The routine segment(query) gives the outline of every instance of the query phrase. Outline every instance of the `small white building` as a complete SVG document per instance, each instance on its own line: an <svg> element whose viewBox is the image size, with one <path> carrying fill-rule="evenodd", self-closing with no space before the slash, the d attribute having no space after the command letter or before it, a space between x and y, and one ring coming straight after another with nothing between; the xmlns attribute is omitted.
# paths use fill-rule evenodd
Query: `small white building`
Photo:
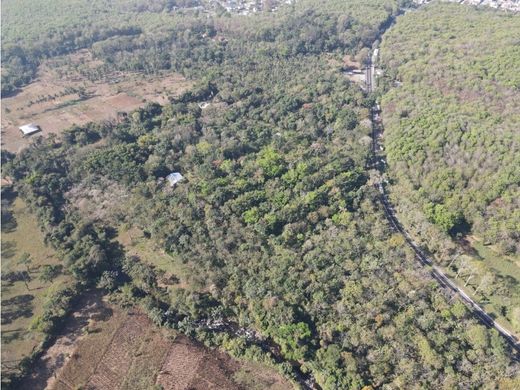
<svg viewBox="0 0 520 390"><path fill-rule="evenodd" d="M31 135L40 131L41 131L41 129L38 125L31 123L32 124L28 124L20 126L19 128L22 133L24 137L27 136Z"/></svg>
<svg viewBox="0 0 520 390"><path fill-rule="evenodd" d="M170 184L171 188L172 187L176 184L184 179L184 177L178 172L173 172L166 177L166 179Z"/></svg>

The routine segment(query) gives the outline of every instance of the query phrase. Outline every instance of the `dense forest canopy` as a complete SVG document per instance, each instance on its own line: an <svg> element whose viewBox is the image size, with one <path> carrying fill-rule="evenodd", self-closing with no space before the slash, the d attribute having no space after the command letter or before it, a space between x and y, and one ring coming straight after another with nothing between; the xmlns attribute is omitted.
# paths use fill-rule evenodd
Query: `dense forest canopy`
<svg viewBox="0 0 520 390"><path fill-rule="evenodd" d="M509 357L510 350L498 333L479 324L460 301L449 299L418 265L412 252L386 223L369 170L371 139L369 111L375 100L340 72L342 57L368 49L399 10L393 1L345 1L298 2L294 9L249 17L187 17L160 34L141 34L113 37L93 45L94 54L120 69L174 69L199 80L194 88L163 106L151 104L115 122L73 127L60 137L40 138L16 156L5 155L7 172L39 218L48 243L56 248L80 287L96 285L110 291L123 304L140 300L156 323L173 327L214 346L222 346L235 355L258 358L260 348L244 336L230 338L201 326L212 319L224 319L253 330L274 344L285 362L277 362L287 376L294 375L292 364L313 375L323 389L355 389L388 386L394 388L514 388L519 368ZM135 226L189 272L185 284L167 289L158 285L159 271L135 256L127 256L114 238L123 225ZM104 215L80 208L84 200L93 197L98 204L113 197L116 189L125 192ZM56 318L50 309L39 321L42 330L53 329ZM171 172L180 172L186 179L170 188L163 179Z"/></svg>
<svg viewBox="0 0 520 390"><path fill-rule="evenodd" d="M518 16L501 12L478 10L469 7L442 4L429 6L401 18L398 24L385 35L382 45L382 62L391 78L397 80L398 87L389 89L382 102L385 127L385 142L391 174L396 179L395 190L404 201L409 200L407 208L419 206L426 218L448 233L471 232L481 237L488 243L497 244L505 254L520 251L520 133L519 129L520 113L520 20Z"/></svg>

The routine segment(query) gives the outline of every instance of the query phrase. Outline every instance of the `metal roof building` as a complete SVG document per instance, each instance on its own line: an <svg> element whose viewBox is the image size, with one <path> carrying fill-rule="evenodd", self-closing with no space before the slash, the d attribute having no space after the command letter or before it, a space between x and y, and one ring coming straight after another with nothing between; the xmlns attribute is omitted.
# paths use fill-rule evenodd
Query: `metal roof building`
<svg viewBox="0 0 520 390"><path fill-rule="evenodd" d="M174 172L170 174L166 177L166 178L172 187L177 183L183 180L185 178L178 172Z"/></svg>
<svg viewBox="0 0 520 390"><path fill-rule="evenodd" d="M28 124L20 126L19 128L23 134L23 136L27 136L35 133L41 131L41 129L38 125L31 123L32 124Z"/></svg>

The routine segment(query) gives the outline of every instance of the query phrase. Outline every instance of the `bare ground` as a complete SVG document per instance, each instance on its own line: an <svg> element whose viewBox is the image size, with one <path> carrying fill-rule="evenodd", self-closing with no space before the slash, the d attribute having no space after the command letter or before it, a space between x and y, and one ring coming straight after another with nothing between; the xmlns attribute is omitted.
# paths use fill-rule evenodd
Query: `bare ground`
<svg viewBox="0 0 520 390"><path fill-rule="evenodd" d="M33 375L24 382L20 388L30 390L48 389L59 390L85 389L130 390L151 389L160 384L164 390L218 390L263 389L279 390L292 389L291 385L278 374L267 368L255 363L239 362L223 352L209 349L185 336L154 326L145 314L137 310L132 309L127 312L104 301L98 292L85 298L80 304L81 308L74 312L65 327L63 333L41 358L34 369Z"/></svg>
<svg viewBox="0 0 520 390"><path fill-rule="evenodd" d="M40 66L36 80L14 96L2 99L2 148L14 152L18 151L29 144L31 140L39 135L47 136L52 133L59 133L75 124L81 125L91 122L116 119L118 112L130 112L150 102L165 104L170 96L178 95L191 86L191 82L178 74L167 72L151 76L133 72L107 71L102 62L94 59L88 50L83 50L76 53L50 60ZM23 139L18 127L28 123L37 123L43 131ZM94 77L84 69L101 69Z"/></svg>
<svg viewBox="0 0 520 390"><path fill-rule="evenodd" d="M68 361L73 357L77 342L85 336L84 330L88 325L94 321L102 321L107 319L112 315L112 311L102 300L101 294L97 293L86 295L78 305L79 309L72 314L67 322L62 333L40 359L34 368L32 375L21 384L20 390L35 390L53 387L63 368Z"/></svg>

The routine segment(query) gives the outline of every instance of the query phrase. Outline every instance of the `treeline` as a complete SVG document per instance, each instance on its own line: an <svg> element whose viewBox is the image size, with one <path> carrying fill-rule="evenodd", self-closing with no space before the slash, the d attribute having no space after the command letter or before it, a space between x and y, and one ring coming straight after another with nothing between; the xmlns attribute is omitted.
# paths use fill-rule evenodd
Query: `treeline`
<svg viewBox="0 0 520 390"><path fill-rule="evenodd" d="M201 4L197 1L158 0L153 2L137 0L131 2L98 0L92 2L52 0L41 1L23 0L18 2L7 2L2 16L3 27L2 42L2 94L7 95L30 82L34 77L38 66L43 59L73 52L80 49L93 47L93 53L111 67L115 65L119 69L154 73L159 70L173 69L191 77L200 77L207 67L224 61L222 47L226 44L224 36L217 36L219 31L227 30L232 34L237 28L248 37L241 42L257 42L260 50L271 50L273 55L284 57L292 55L335 50L339 49L352 52L371 45L387 22L397 11L398 4L394 0L384 1L372 0L367 2L366 7L345 8L340 1L332 2L328 8L311 7L308 1L297 2L292 8L283 7L278 11L281 16L274 23L272 15L256 15L258 26L247 26L243 19L213 16L209 18L196 17L197 12L182 11ZM277 43L274 51L270 43Z"/></svg>
<svg viewBox="0 0 520 390"><path fill-rule="evenodd" d="M37 46L25 47L22 45L3 45L2 50L2 95L8 95L32 80L42 59L59 55L71 53L80 49L89 47L95 42L115 36L135 35L141 33L140 27L124 26L119 28L110 27L108 28L101 28L94 31L85 31L77 30L61 35L57 35L45 40L38 42Z"/></svg>
<svg viewBox="0 0 520 390"><path fill-rule="evenodd" d="M70 167L66 157L67 151L53 136L46 140L40 138L14 158L8 153L1 152L7 172L13 177L17 191L23 196L41 224L46 243L55 249L63 262L64 268L76 278L71 285L53 291L46 297L41 314L32 321L31 328L42 333L44 337L42 342L27 356L18 363L19 370L2 375L2 386L8 388L16 388L23 377L30 374L35 362L54 340L74 304L83 292L94 287L102 274L106 272L112 272L121 268L122 251L117 243L113 240L115 231L106 224L81 220L77 215L66 212L64 194L70 189L71 181L68 176ZM84 132L92 134L92 129Z"/></svg>
<svg viewBox="0 0 520 390"><path fill-rule="evenodd" d="M2 21L2 96L8 95L30 82L35 76L38 66L43 59L74 52L80 49L91 47L93 43L105 40L112 37L139 36L146 30L162 24L175 23L176 19L170 13L174 10L200 5L200 1L190 0L161 0L147 1L141 0L119 1L96 0L92 1L76 0L69 1L57 0L22 0L20 1L7 1L3 4Z"/></svg>
<svg viewBox="0 0 520 390"><path fill-rule="evenodd" d="M116 68L123 71L140 71L152 74L164 69L177 71L190 78L203 78L207 73L208 68L216 65L220 66L229 61L235 61L246 52L253 58L269 55L281 61L300 55L317 54L325 52L337 52L345 54L355 54L368 47L374 42L399 11L397 3L393 1L383 2L374 0L367 2L365 7L346 7L339 1L329 3L327 7L310 6L309 2L298 2L294 5L281 8L274 17L271 13L255 15L255 26L247 23L245 18L216 17L204 18L185 16L168 29L149 30L138 36L119 37L98 42L92 48L94 55L109 65L111 69ZM236 33L242 34L242 40L232 39ZM253 53L248 49L252 43L255 47Z"/></svg>
<svg viewBox="0 0 520 390"><path fill-rule="evenodd" d="M112 291L111 298L126 306L141 300L154 322L180 330L214 346L223 346L233 354L274 361L287 376L295 375L294 365L313 376L323 389L357 389L367 387L455 388L490 387L514 388L519 366L508 357L509 348L497 332L478 324L462 303L445 296L428 275L417 269L413 254L387 226L368 172L371 142L368 115L373 101L340 73L330 60L362 49L359 39L335 41L329 30L308 49L284 51L298 42L293 31L283 31L284 22L292 17L283 13L219 21L214 39L195 34L200 44L217 47L223 58L217 62L193 55L193 67L200 76L197 86L164 106L150 105L112 123L71 128L62 138L39 141L4 165L22 194L37 211L48 241L60 249L76 277ZM114 229L124 224L136 227L171 256L173 262L189 269L182 284L170 282L166 289L158 269L132 256L123 256L112 239ZM316 1L307 22L323 27L351 12L358 13L352 26L364 25L377 32L398 9L376 1L364 2ZM81 210L81 200L93 193L107 198L101 183L112 183L127 191L122 200L125 212L97 216L90 210ZM219 323L250 330L278 353L278 361L246 333L225 333ZM267 29L272 24L276 39L260 39L252 45L248 34L256 27ZM186 179L171 188L164 179L170 172L180 172ZM127 56L154 52L145 43L140 49L128 49ZM348 31L359 34L353 26Z"/></svg>
<svg viewBox="0 0 520 390"><path fill-rule="evenodd" d="M449 4L429 6L400 18L398 24L386 35L382 45L382 63L391 79L396 81L398 86L389 90L382 100L385 129L385 143L391 175L395 180L394 187L405 214L411 214L410 208L420 208L425 219L449 234L472 233L482 238L486 244L496 244L503 254L514 254L520 250L520 168L519 98L520 84L519 72L514 71L520 68L520 52L518 46L520 35L520 21L516 16L496 11L487 11Z"/></svg>

